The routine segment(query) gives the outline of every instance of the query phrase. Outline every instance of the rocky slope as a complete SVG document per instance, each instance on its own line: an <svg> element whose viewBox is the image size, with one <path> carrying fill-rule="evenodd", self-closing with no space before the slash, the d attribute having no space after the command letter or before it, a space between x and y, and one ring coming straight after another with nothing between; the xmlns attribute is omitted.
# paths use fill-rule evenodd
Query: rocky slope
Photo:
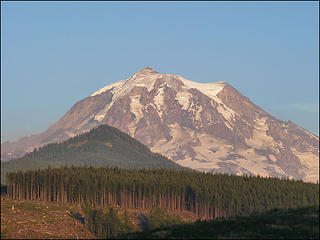
<svg viewBox="0 0 320 240"><path fill-rule="evenodd" d="M179 76L159 73L147 67L142 69L129 78L107 86L75 104L58 122L53 125L44 133L21 139L17 142L2 144L1 160L20 156L24 153L44 144L63 140L102 124L107 124L116 127L134 137L155 151L165 155L181 165L202 171L224 172L238 174L249 174L267 176L286 177L316 182L319 178L319 138L291 122L283 122L273 117L257 106L226 82L208 83L196 83Z"/></svg>

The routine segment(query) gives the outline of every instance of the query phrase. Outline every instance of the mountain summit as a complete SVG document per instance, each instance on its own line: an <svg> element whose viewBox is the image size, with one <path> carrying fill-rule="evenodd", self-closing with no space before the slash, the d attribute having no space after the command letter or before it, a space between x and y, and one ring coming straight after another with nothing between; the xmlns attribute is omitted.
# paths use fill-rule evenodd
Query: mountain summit
<svg viewBox="0 0 320 240"><path fill-rule="evenodd" d="M1 159L20 156L24 153L44 144L64 140L77 134L85 132L101 124L106 124L116 127L150 147L152 151L158 152L170 158L180 165L192 168L201 171L208 171L238 174L247 174L278 177L286 177L308 181L317 181L319 177L319 138L291 122L284 122L275 118L253 103L229 84L225 82L205 83L194 82L176 75L158 73L149 67L145 67L129 78L109 85L97 91L74 105L58 122L53 125L44 133L25 138L13 143L7 143L2 145Z"/></svg>
<svg viewBox="0 0 320 240"><path fill-rule="evenodd" d="M141 69L137 72L136 71L135 75L147 75L158 74L158 72L151 68L147 66Z"/></svg>

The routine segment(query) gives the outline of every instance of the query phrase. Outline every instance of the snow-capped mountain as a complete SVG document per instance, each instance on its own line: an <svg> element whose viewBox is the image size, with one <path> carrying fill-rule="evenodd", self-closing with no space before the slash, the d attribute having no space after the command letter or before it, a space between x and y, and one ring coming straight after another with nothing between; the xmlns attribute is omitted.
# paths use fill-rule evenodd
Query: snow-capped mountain
<svg viewBox="0 0 320 240"><path fill-rule="evenodd" d="M238 174L249 174L265 176L286 177L316 182L319 178L319 138L291 122L284 122L276 119L254 104L226 82L206 83L197 83L176 75L158 73L152 69L148 67L142 69L129 78L107 86L75 104L58 122L53 125L44 133L23 138L16 142L2 144L1 160L20 156L24 153L44 144L64 140L79 133L85 132L101 124L108 124L120 129L150 147L152 151L161 153L181 165L202 171L222 172Z"/></svg>

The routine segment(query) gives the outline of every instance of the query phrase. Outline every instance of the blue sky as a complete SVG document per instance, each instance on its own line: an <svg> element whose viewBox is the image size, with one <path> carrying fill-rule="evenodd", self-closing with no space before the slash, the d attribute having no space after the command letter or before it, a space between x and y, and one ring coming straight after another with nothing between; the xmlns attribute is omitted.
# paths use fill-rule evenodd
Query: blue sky
<svg viewBox="0 0 320 240"><path fill-rule="evenodd" d="M177 74L196 82L208 82L225 81L229 83L259 106L277 118L285 121L290 120L310 131L318 135L319 110L319 18L317 2L118 2L1 2L1 142L16 140L22 137L42 132L63 116L73 104L108 84L127 78L144 66L150 66L159 72Z"/></svg>

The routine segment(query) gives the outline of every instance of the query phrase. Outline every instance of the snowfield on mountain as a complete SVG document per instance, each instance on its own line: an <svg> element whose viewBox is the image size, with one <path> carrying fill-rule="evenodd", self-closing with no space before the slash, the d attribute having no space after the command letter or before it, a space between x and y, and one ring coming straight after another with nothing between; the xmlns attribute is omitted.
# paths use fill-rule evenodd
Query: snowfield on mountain
<svg viewBox="0 0 320 240"><path fill-rule="evenodd" d="M181 165L197 170L227 173L240 175L245 174L279 177L285 177L315 182L319 180L319 138L290 121L284 122L275 118L253 103L226 82L206 83L193 82L177 75L159 73L147 67L142 69L129 78L109 85L97 91L88 97L75 104L62 118L43 133L20 139L16 142L2 144L1 155L1 160L18 157L42 145L63 140L88 131L101 124L107 124L120 129L149 147L152 151L161 153Z"/></svg>

